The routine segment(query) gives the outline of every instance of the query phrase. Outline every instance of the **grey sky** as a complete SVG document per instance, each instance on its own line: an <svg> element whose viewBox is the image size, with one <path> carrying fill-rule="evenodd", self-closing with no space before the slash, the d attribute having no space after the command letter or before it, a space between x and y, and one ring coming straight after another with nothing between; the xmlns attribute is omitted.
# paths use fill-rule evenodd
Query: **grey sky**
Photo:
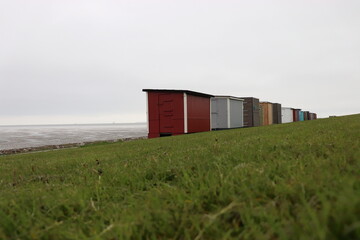
<svg viewBox="0 0 360 240"><path fill-rule="evenodd" d="M265 101L280 102L284 106L301 108L318 113L320 117L360 113L360 1L356 0L250 1L180 0L168 1L130 0L126 1L94 0L39 1L0 0L0 124L74 123L111 122L137 122L146 120L145 96L141 88L176 88L193 90L207 93L257 97Z"/></svg>

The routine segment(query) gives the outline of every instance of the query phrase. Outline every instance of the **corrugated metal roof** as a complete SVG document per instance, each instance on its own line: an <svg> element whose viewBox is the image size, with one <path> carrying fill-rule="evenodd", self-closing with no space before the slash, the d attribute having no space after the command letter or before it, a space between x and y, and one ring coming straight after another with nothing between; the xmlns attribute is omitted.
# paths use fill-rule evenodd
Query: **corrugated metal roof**
<svg viewBox="0 0 360 240"><path fill-rule="evenodd" d="M255 99L260 100L258 98L252 97L240 97L243 99Z"/></svg>
<svg viewBox="0 0 360 240"><path fill-rule="evenodd" d="M244 101L244 99L239 97L229 96L221 95L212 96L215 98L227 98L237 100Z"/></svg>
<svg viewBox="0 0 360 240"><path fill-rule="evenodd" d="M199 92L197 92L189 90L173 89L144 89L141 91L148 92L165 92L182 93L186 93L192 95L206 97L215 97L212 95Z"/></svg>

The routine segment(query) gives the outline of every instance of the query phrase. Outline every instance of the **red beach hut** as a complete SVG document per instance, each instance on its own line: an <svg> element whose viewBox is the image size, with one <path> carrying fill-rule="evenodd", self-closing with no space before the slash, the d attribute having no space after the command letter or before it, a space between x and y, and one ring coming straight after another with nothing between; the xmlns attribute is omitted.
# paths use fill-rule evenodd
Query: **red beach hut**
<svg viewBox="0 0 360 240"><path fill-rule="evenodd" d="M147 93L147 104L148 126L148 138L153 138L165 136L171 136L189 133L203 132L211 130L211 114L210 105L211 103L210 98L214 96L208 94L186 90L156 89L143 89L143 91Z"/></svg>

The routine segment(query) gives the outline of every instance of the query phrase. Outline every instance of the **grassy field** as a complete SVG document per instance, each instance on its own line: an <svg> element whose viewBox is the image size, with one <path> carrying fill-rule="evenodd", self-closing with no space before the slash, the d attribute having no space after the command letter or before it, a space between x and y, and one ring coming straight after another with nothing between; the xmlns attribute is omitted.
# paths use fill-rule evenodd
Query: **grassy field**
<svg viewBox="0 0 360 240"><path fill-rule="evenodd" d="M80 148L0 157L0 239L360 239L360 114L344 117L252 128L203 133L156 139L87 146Z"/></svg>

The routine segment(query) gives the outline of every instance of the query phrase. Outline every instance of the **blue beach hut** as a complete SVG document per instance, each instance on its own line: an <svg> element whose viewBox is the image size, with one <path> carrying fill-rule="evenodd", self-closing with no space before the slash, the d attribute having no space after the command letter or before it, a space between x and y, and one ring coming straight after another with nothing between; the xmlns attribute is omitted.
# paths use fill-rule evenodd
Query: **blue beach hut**
<svg viewBox="0 0 360 240"><path fill-rule="evenodd" d="M304 121L304 111L299 111L299 121Z"/></svg>

